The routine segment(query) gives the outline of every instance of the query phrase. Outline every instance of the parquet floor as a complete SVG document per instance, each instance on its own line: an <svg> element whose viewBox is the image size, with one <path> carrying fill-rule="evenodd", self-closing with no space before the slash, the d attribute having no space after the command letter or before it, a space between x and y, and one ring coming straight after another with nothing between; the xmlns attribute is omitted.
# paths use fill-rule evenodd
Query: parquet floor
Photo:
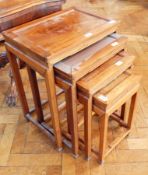
<svg viewBox="0 0 148 175"><path fill-rule="evenodd" d="M23 118L19 101L15 108L8 108L5 102L5 96L9 88L8 68L3 69L0 73L0 175L148 175L148 0L125 0L127 1L119 0L67 0L65 8L73 5L87 10L99 15L101 15L122 21L121 22L118 29L118 32L128 36L129 40L127 46L130 53L136 55L135 68L135 73L142 73L143 75L142 83L139 95L138 106L136 113L134 126L133 127L132 132L128 138L121 142L121 143L106 159L104 166L99 166L95 158L94 158L89 162L85 161L82 152L77 160L73 159L70 152L66 147L62 153L58 153L49 139L44 135L35 127L31 123L27 123L25 119ZM27 77L24 69L22 73L27 93L27 96L30 104L32 107L32 102L30 90L27 83ZM42 80L39 79L40 86L42 94L42 98L46 98L46 94ZM4 49L1 46L0 49Z"/></svg>

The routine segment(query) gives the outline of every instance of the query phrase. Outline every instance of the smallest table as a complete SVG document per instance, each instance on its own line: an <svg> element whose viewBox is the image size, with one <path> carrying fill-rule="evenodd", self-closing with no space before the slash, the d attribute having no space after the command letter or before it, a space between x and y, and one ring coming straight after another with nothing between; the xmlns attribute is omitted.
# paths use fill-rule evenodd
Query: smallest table
<svg viewBox="0 0 148 175"><path fill-rule="evenodd" d="M26 118L30 120L40 128L50 135L55 135L57 145L60 150L62 147L62 141L57 102L56 97L55 83L53 65L67 57L76 53L100 40L111 33L115 32L117 25L115 21L111 20L107 20L103 18L92 15L74 8L64 10L56 13L36 20L25 24L21 26L11 29L3 33L6 43L5 43L9 58L18 90L23 109L24 114ZM27 65L36 109L38 120L34 121L31 116L25 94L21 78L17 64L17 57L21 60ZM54 134L50 128L44 125L44 119L40 97L39 90L37 84L36 75L36 71L40 74L45 78L51 114L53 124ZM73 92L72 90L70 101L71 99L70 104L72 104L72 113L71 120L73 124L77 120L76 105L77 104L73 105L76 99L76 93L75 82L72 85ZM78 150L78 142L77 129L73 126L71 134L74 141L73 146L73 153L77 156Z"/></svg>

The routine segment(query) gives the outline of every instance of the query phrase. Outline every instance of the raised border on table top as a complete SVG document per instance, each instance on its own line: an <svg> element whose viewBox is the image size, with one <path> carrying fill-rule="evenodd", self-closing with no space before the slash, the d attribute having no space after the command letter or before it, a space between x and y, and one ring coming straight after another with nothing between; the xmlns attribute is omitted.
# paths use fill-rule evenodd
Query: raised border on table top
<svg viewBox="0 0 148 175"><path fill-rule="evenodd" d="M42 17L26 23L21 25L21 27L19 26L17 26L13 28L8 30L8 32L11 31L9 32L13 31L12 32L20 28L20 30L24 28L23 27L33 24L43 22L47 20L45 19L48 19L56 17L61 15L67 12L72 10L77 11L84 14L100 19L101 19L108 22L112 20L110 19L104 18L100 16L92 14L92 13L87 12L75 7L70 7L70 8L56 12L52 14ZM115 21L116 23L118 22L116 21Z"/></svg>
<svg viewBox="0 0 148 175"><path fill-rule="evenodd" d="M106 21L110 21L112 20L101 17L97 15L92 14L88 12L84 11L74 7L73 7L60 11L54 13L43 17L35 20L33 21L31 21L20 26L18 26L3 32L4 36L9 43L10 41L11 45L13 43L15 46L16 42L13 41L12 43L13 38L14 36L15 38L15 33L12 31L17 31L17 29L19 33L19 30L25 30L26 26L27 28L29 24L31 27L32 25L41 23L47 20L47 19L51 19L55 17L59 16L66 12L73 10L73 11L77 11L84 14L92 16L96 18L98 18ZM39 54L37 54L38 56L42 57L44 57ZM23 46L21 47L25 48L27 47ZM50 54L47 58L51 56ZM114 23L117 25L117 22ZM21 44L19 43L19 45L23 45Z"/></svg>

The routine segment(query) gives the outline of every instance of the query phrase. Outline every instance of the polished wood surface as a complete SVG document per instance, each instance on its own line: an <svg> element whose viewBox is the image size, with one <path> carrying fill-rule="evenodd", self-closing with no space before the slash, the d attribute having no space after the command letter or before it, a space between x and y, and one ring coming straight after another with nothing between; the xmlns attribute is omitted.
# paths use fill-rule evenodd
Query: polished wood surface
<svg viewBox="0 0 148 175"><path fill-rule="evenodd" d="M69 0L66 5L66 7L73 5L81 6L81 7L89 9L98 15L119 19L121 22L118 31L123 34L126 34L129 38L127 46L130 53L136 55L135 65L135 72L137 73L141 72L144 76L140 90L138 104L138 108L136 111L136 119L131 133L128 138L121 142L117 148L106 158L106 163L102 166L98 166L96 158L92 158L88 163L83 158L83 154L76 160L70 156L70 152L67 148L62 154L53 149L53 144L35 127L31 124L27 125L22 115L19 101L15 108L7 108L5 101L5 93L10 89L7 73L7 67L1 71L0 82L1 86L0 87L0 138L1 141L0 146L1 153L0 166L0 174L10 175L15 174L26 174L31 175L35 174L37 175L46 174L65 175L69 174L78 175L116 175L114 174L123 175L148 175L148 159L147 155L148 145L147 147L148 139L147 109L148 99L147 91L148 85L148 68L147 55L148 51L147 42L147 1L130 1L132 0L122 1L115 0L109 1L94 1L78 0ZM29 88L27 75L25 70L21 70L29 104L32 106L33 104L30 88ZM119 135L120 131L113 122L110 126L109 134L108 138L111 140L115 135ZM41 92L41 97L45 100L46 94L44 81L39 78L38 83L39 81ZM97 119L94 116L93 125L96 129L95 124ZM93 128L93 134L97 131ZM0 49L3 50L1 45Z"/></svg>
<svg viewBox="0 0 148 175"><path fill-rule="evenodd" d="M80 102L84 105L84 109L88 109L88 112L84 112L84 130L85 154L87 159L90 159L91 155L91 148L92 150L91 141L92 130L91 128L92 114L93 113L89 112L94 110L100 117L101 114L101 118L108 117L116 110L118 109L117 105L117 101L123 99L126 92L130 91L131 85L128 90L125 86L128 86L128 80L123 86L121 82L121 88L120 86L120 82L125 79L122 79L118 78L121 74L133 66L134 57L133 56L129 56L125 51L121 51L116 55L97 68L93 71L86 75L81 79L77 82L78 92L78 98ZM104 160L104 153L105 146L102 147L102 145L107 136L104 132L106 132L107 131L106 127L108 127L108 125L106 119L102 119L102 121L104 122L100 123L107 126L101 126L100 134L100 144L101 146L99 150L100 162L102 163ZM102 88L104 88L108 89L106 93L110 93L108 91L114 89L114 92L111 93L115 99L111 102L107 95L103 92ZM136 76L131 76L133 79L131 82L133 87L134 82L134 78ZM112 109L113 111L108 114L108 108ZM98 98L102 98L102 104L104 101L104 109L101 104L101 99ZM109 83L113 84L109 89L107 84L111 84ZM95 93L99 92L101 90L100 94L95 96ZM123 89L124 93L120 94ZM111 105L115 108L111 108L110 105ZM101 132L103 132L102 134L104 135L102 137ZM114 83L114 81L116 82L118 83ZM92 97L96 97L95 99ZM100 111L101 109L101 113L100 115ZM101 94L102 91L102 96ZM126 102L125 100L124 103Z"/></svg>
<svg viewBox="0 0 148 175"><path fill-rule="evenodd" d="M117 27L117 22L113 20L109 20L74 8L70 8L36 20L6 31L3 33L5 40L5 44L8 51L16 55L33 69L42 75L47 81L47 90L48 88L50 106L52 114L52 119L58 148L61 148L61 137L59 121L58 109L56 99L54 76L53 68L54 64L71 55L74 54L107 36L115 32ZM78 143L77 120L77 107L76 102L77 98L76 87L76 83L73 81L69 87L69 104L72 104L66 109L70 111L68 113L71 120L72 150L75 157L79 156L78 155Z"/></svg>
<svg viewBox="0 0 148 175"><path fill-rule="evenodd" d="M93 94L97 92L99 90L104 87L109 83L115 79L122 73L132 66L133 65L134 57L135 56L129 55L123 51L124 52L120 52L109 60L96 69L92 72L85 76L77 82L78 88L83 92L87 94Z"/></svg>
<svg viewBox="0 0 148 175"><path fill-rule="evenodd" d="M100 41L79 52L61 61L54 65L55 71L58 74L62 74L62 76L69 80L73 79L75 81L79 80L82 77L96 68L115 55L120 51L124 49L127 39L126 37L121 36L117 34L113 34L109 36L108 36Z"/></svg>
<svg viewBox="0 0 148 175"><path fill-rule="evenodd" d="M88 93L86 94L81 88L81 93L78 89L78 97L79 101L83 104L86 111L84 111L84 135L85 151L85 155L87 159L90 159L92 155L90 151L97 152L98 158L101 165L104 161L104 159L129 133L131 128L134 115L134 111L136 110L136 101L135 101L140 84L140 80L141 76L137 75L132 75L127 71L123 71L123 75L122 72L119 75L117 70L116 70L118 77L116 77L116 79L112 81L106 86L100 90L98 86L98 92ZM118 138L114 138L114 141L107 146L107 138L109 122L109 117L110 117L117 122L118 122L120 127L124 127L128 130L124 132ZM100 133L98 138L99 140L99 149L97 150L93 150L92 145L92 111L93 111L98 115L99 119L99 124L100 128L99 133ZM132 99L130 105L132 106L127 114L123 113L119 114L113 114L129 101L130 97ZM125 116L121 119L119 115L127 115L127 121L125 122L124 118ZM105 75L103 78L105 83L107 78ZM96 77L92 77L91 79L95 81L96 81ZM105 68L108 70L109 66ZM87 87L88 91L89 92L89 87ZM110 77L112 77L112 74L110 74ZM98 79L99 81L99 76Z"/></svg>
<svg viewBox="0 0 148 175"><path fill-rule="evenodd" d="M123 75L123 78L121 74L115 81L114 81L95 95L95 102L93 108L96 113L99 114L98 109L99 108L102 112L103 110L103 116L100 117L100 140L98 152L99 161L102 163L103 162L105 157L128 135L130 131L132 124L131 126L135 113L136 107L137 107L136 103L137 99L137 93L140 86L140 80L141 76L131 75L127 76ZM129 100L130 98L131 100L130 108L129 110L127 123L125 123L125 128L127 128L127 131L123 132L123 133L119 138L115 138L115 140L111 144L107 146L107 138L109 122L109 117L114 114L113 113ZM119 120L120 125L122 126L122 125Z"/></svg>
<svg viewBox="0 0 148 175"><path fill-rule="evenodd" d="M73 54L103 38L103 37L116 31L117 26L117 22L112 20L108 20L101 17L92 15L74 8L72 8L67 10L55 13L57 14L50 15L32 22L25 24L22 26L11 29L7 32L3 32L5 40L11 43L16 47L22 48L23 52L32 55L34 54L38 59L48 64L53 64ZM13 38L13 43L12 41Z"/></svg>
<svg viewBox="0 0 148 175"><path fill-rule="evenodd" d="M134 88L137 89L136 87L139 87L140 85L140 80L141 76L137 75L125 75L126 73L124 74L119 76L116 80L112 81L109 85L103 88L98 92L94 95L94 105L95 105L99 108L107 113L113 113L111 112L115 109L112 108L116 108L116 101L121 100L122 102L122 98L125 96L129 96L127 94L131 92L129 91L133 91ZM105 99L100 97L106 97ZM130 99L130 96L129 97Z"/></svg>
<svg viewBox="0 0 148 175"><path fill-rule="evenodd" d="M99 42L98 42L71 56L54 65L55 74L56 80L56 84L65 90L66 95L67 117L69 131L72 135L72 140L73 146L72 150L75 155L76 158L78 154L78 138L77 125L78 121L77 116L77 103L76 105L77 98L77 94L76 81L81 78L89 72L93 71L95 68L102 64L113 56L120 51L124 49L125 41L126 43L126 38L118 35L116 34L112 34L112 35L107 37ZM89 116L89 120L91 120L90 115ZM91 110L88 109L89 113ZM87 109L85 112L87 113Z"/></svg>

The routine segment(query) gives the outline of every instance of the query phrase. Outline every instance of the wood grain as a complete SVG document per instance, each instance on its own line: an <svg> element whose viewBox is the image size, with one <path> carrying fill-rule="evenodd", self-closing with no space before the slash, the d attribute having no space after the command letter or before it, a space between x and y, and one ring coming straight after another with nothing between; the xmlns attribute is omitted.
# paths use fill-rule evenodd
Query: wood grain
<svg viewBox="0 0 148 175"><path fill-rule="evenodd" d="M0 152L1 156L0 161L0 166L6 166L9 159L10 152L14 137L15 136L16 124L7 124L7 126L6 126L4 131L3 136L1 139L0 144Z"/></svg>
<svg viewBox="0 0 148 175"><path fill-rule="evenodd" d="M148 22L147 1L141 1L137 0L133 1L129 0L125 1L114 0L110 1L87 0L68 0L64 7L69 7L73 5L80 7L94 13L95 14L108 17L109 18L120 20L120 23L118 31L128 37L128 41L127 48L130 53L136 56L134 72L143 74L142 85L140 91L138 103L138 107L136 111L135 126L138 132L135 136L134 140L132 141L133 137L127 140L126 138L116 149L114 153L118 155L118 159L112 158L102 166L98 166L98 163L94 157L88 163L84 159L84 155L80 154L80 158L71 162L75 162L72 172L76 168L75 175L85 175L89 174L94 175L142 175L147 175L148 173L147 148L142 147L147 144L148 132L148 78L148 63L147 59L148 49L148 45L147 28ZM60 165L44 166L26 166L22 162L22 166L9 166L6 163L4 167L0 166L0 174L11 175L15 174L28 175L40 175L49 174L60 175L64 175L69 167L62 171L62 166L66 164L68 160L64 157L61 157L61 161ZM45 154L49 154L49 151L46 145L53 151L53 147L46 136L45 136L37 129L33 125L29 124L29 128L24 128L23 130L26 136L24 147L26 153L22 151L18 154L34 154L32 153L39 155L39 153ZM0 116L11 115L20 116L18 121L17 128L23 126L25 121L24 120L21 112L20 103L14 108L7 108L4 101L6 93L9 87L9 81L7 77L7 70L6 68L0 72ZM18 134L21 128L17 130L17 131L13 140L13 147L12 151L9 155L16 154L14 146L21 147L22 142L18 140L22 137ZM28 93L27 98L32 102L29 104L34 104L31 100L30 92L27 85L28 83L26 79L25 71L21 71L26 89ZM5 128L7 124L0 124L0 141L3 136ZM109 139L111 140L117 130L117 128L112 124L114 127L110 134ZM69 154L69 150L64 147L64 151L68 158L73 159ZM40 145L40 150L28 149L28 147L36 147L36 145ZM93 125L95 130L97 128L95 124L97 119L94 117ZM42 93L41 97L44 97L45 88L42 88ZM133 143L134 145L138 144L134 150ZM0 44L0 50L3 50L2 46ZM33 152L38 151L35 153Z"/></svg>

